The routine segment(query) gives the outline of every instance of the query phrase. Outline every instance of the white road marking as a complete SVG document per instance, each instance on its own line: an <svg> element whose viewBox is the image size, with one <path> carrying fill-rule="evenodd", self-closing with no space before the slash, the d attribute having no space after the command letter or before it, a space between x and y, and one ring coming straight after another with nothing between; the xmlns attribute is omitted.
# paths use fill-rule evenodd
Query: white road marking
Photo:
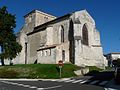
<svg viewBox="0 0 120 90"><path fill-rule="evenodd" d="M26 79L22 78L24 79L0 79L1 82L2 80L5 81L38 81L43 79Z"/></svg>
<svg viewBox="0 0 120 90"><path fill-rule="evenodd" d="M44 90L44 88L38 88L35 90Z"/></svg>
<svg viewBox="0 0 120 90"><path fill-rule="evenodd" d="M15 83L17 84L15 85L22 86L24 87L24 84Z"/></svg>
<svg viewBox="0 0 120 90"><path fill-rule="evenodd" d="M100 85L104 85L108 83L108 81L102 81L102 82L98 84Z"/></svg>
<svg viewBox="0 0 120 90"><path fill-rule="evenodd" d="M45 89L50 89L59 88L63 86L61 85L57 85L59 86L55 86L44 88Z"/></svg>
<svg viewBox="0 0 120 90"><path fill-rule="evenodd" d="M58 81L56 80L49 80L52 81Z"/></svg>
<svg viewBox="0 0 120 90"><path fill-rule="evenodd" d="M105 88L103 89L107 90L109 89Z"/></svg>
<svg viewBox="0 0 120 90"><path fill-rule="evenodd" d="M60 79L62 80L58 80L58 82L63 82L69 80L71 79Z"/></svg>
<svg viewBox="0 0 120 90"><path fill-rule="evenodd" d="M24 85L24 87L28 87L29 89L30 85Z"/></svg>
<svg viewBox="0 0 120 90"><path fill-rule="evenodd" d="M70 82L75 81L74 78L73 80L68 80L63 82Z"/></svg>
<svg viewBox="0 0 120 90"><path fill-rule="evenodd" d="M31 86L28 88L35 89L36 88L37 90L37 87L35 86ZM23 86L24 88L24 85Z"/></svg>
<svg viewBox="0 0 120 90"><path fill-rule="evenodd" d="M96 80L92 82L89 84L94 84L100 81Z"/></svg>
<svg viewBox="0 0 120 90"><path fill-rule="evenodd" d="M58 79L41 79L41 81L58 81Z"/></svg>
<svg viewBox="0 0 120 90"><path fill-rule="evenodd" d="M33 89L39 90L52 89L62 87L62 85L49 87L45 88L39 88L35 86L26 85L17 83L6 81L0 81L0 82L13 85L25 87Z"/></svg>
<svg viewBox="0 0 120 90"><path fill-rule="evenodd" d="M35 86L33 86L21 84L12 82L4 81L0 81L7 84L9 84L19 86L31 88L38 88Z"/></svg>
<svg viewBox="0 0 120 90"><path fill-rule="evenodd" d="M82 81L84 80L77 80L73 82L71 83L77 83Z"/></svg>
<svg viewBox="0 0 120 90"><path fill-rule="evenodd" d="M90 80L85 80L79 83L81 83L82 84L88 82Z"/></svg>
<svg viewBox="0 0 120 90"><path fill-rule="evenodd" d="M117 90L119 89L109 88L103 88L106 90Z"/></svg>

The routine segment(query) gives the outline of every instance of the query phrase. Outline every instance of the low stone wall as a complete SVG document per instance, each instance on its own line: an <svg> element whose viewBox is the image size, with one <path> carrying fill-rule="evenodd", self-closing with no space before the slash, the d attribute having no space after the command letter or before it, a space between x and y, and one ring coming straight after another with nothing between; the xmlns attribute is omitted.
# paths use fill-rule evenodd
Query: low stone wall
<svg viewBox="0 0 120 90"><path fill-rule="evenodd" d="M83 68L79 69L81 70L74 71L75 74L79 76L80 75L84 75L88 73L89 73L89 68L87 67Z"/></svg>

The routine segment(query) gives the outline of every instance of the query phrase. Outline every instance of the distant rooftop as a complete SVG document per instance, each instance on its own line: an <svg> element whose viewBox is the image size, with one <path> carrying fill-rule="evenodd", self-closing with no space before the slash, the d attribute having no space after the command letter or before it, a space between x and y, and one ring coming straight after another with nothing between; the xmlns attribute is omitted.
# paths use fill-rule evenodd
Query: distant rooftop
<svg viewBox="0 0 120 90"><path fill-rule="evenodd" d="M110 54L120 54L120 52L110 52L112 53L107 53Z"/></svg>

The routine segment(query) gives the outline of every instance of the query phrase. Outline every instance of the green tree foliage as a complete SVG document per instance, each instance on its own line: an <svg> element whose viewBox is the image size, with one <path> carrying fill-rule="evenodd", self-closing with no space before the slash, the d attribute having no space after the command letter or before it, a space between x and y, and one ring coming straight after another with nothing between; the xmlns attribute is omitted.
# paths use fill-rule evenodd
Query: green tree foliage
<svg viewBox="0 0 120 90"><path fill-rule="evenodd" d="M113 62L112 62L115 67L120 67L120 58L116 59L118 60L113 60Z"/></svg>
<svg viewBox="0 0 120 90"><path fill-rule="evenodd" d="M117 61L117 66L120 67L120 58L118 58Z"/></svg>
<svg viewBox="0 0 120 90"><path fill-rule="evenodd" d="M9 58L7 59L11 59L10 60L16 57L19 52L20 52L22 48L20 44L17 42L16 41L16 35L14 33L14 28L16 27L16 23L15 19L16 19L15 15L13 15L6 10L8 9L4 6L5 7L0 8L0 41L1 51L0 56L2 64L3 66L4 64L4 59Z"/></svg>

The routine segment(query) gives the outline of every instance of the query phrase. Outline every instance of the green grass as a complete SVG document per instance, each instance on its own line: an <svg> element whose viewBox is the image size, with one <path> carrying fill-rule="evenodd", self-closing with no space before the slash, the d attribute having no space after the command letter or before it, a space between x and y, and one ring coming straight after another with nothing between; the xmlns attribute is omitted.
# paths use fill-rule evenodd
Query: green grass
<svg viewBox="0 0 120 90"><path fill-rule="evenodd" d="M92 71L99 71L97 72L104 70L102 69L101 69L95 66L88 66L89 68L90 73Z"/></svg>
<svg viewBox="0 0 120 90"><path fill-rule="evenodd" d="M87 66L89 69L89 73L85 74L88 75L93 75L98 73L104 69L101 69L95 66Z"/></svg>
<svg viewBox="0 0 120 90"><path fill-rule="evenodd" d="M45 79L50 78L59 78L59 70L58 65L52 64L31 64L27 65L22 65L6 66L0 66L0 78L47 78ZM72 64L65 64L62 69L62 78L71 77L77 76L74 74L74 71L80 69L80 67L78 67Z"/></svg>
<svg viewBox="0 0 120 90"><path fill-rule="evenodd" d="M114 67L105 67L106 70L110 70Z"/></svg>

